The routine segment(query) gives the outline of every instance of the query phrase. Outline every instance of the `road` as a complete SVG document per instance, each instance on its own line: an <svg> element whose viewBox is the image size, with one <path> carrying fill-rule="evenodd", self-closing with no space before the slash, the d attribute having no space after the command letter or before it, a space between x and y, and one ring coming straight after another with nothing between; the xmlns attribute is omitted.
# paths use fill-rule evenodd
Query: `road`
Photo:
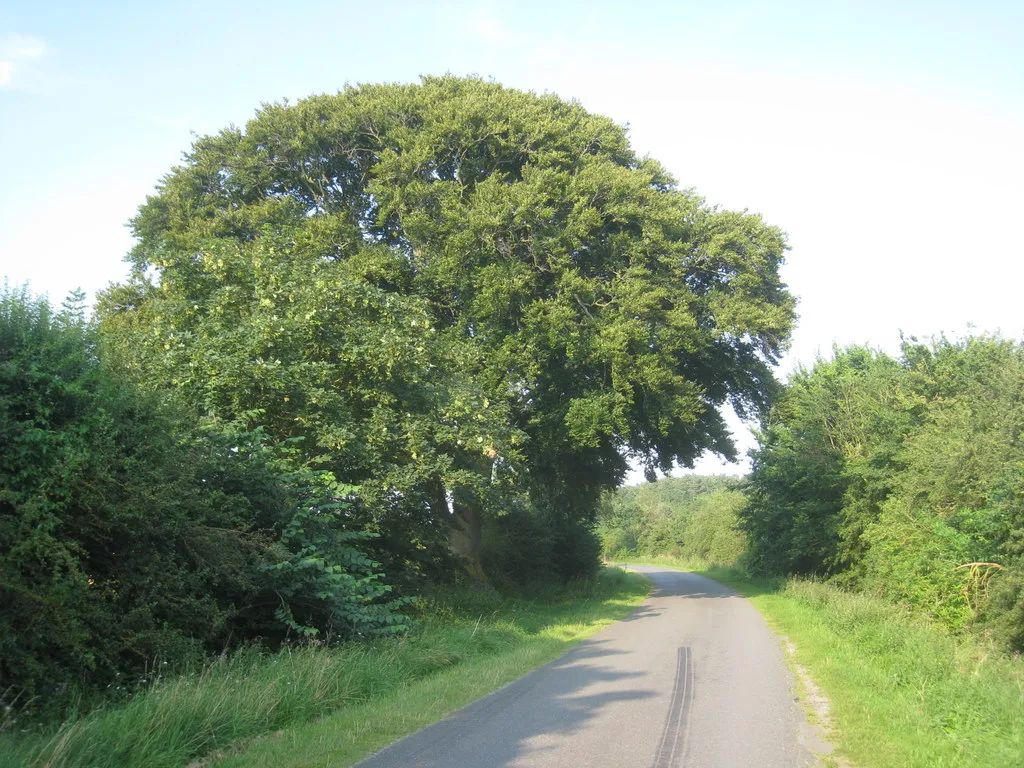
<svg viewBox="0 0 1024 768"><path fill-rule="evenodd" d="M622 768L791 768L816 764L804 741L812 732L794 698L794 685L777 638L772 635L758 611L740 595L718 583L693 574L651 567L635 566L655 583L651 596L631 616L608 627L558 659L466 707L450 717L400 741L358 764L362 768L488 768L502 766L538 768L571 768L579 766Z"/></svg>

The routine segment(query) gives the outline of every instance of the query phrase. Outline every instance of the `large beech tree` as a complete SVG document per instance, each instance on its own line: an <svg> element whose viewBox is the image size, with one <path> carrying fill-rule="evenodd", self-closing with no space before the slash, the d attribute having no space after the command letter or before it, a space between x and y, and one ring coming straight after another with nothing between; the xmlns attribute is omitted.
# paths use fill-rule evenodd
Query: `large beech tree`
<svg viewBox="0 0 1024 768"><path fill-rule="evenodd" d="M515 91L491 82L445 76L410 85L370 85L261 109L249 125L198 139L182 165L171 170L134 220L133 278L107 292L101 308L109 339L139 365L140 376L178 387L199 406L230 418L248 417L279 437L306 436L306 451L328 463L338 477L361 483L380 506L416 498L413 515L453 516L457 545L472 558L477 554L483 514L513 492L528 492L533 504L572 520L591 517L600 491L619 485L632 457L652 472L690 463L707 449L732 458L735 450L718 409L728 402L743 416L764 410L774 385L771 369L792 327L794 302L777 274L786 248L783 234L754 215L717 210L677 184L656 161L635 155L623 127L556 97Z"/></svg>

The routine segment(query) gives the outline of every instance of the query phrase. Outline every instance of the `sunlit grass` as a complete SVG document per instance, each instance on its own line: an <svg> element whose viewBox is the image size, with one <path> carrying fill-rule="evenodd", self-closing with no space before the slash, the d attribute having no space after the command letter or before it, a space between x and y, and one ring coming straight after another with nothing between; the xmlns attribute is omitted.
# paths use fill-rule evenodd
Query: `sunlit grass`
<svg viewBox="0 0 1024 768"><path fill-rule="evenodd" d="M56 731L0 734L0 766L84 768L114 766L157 768L187 765L200 757L207 764L247 766L343 765L444 715L564 652L568 647L627 613L644 599L650 584L642 577L607 568L597 579L529 598L504 598L489 592L441 593L429 598L425 617L419 629L400 639L334 647L302 647L271 655L250 650L213 663L197 673L160 682L125 705L101 709Z"/></svg>

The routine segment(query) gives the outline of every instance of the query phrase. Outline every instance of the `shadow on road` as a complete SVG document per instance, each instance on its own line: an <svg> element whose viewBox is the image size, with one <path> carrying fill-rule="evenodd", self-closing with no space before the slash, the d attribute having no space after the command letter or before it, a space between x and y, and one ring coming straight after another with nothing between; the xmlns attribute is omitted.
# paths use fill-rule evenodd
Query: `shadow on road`
<svg viewBox="0 0 1024 768"><path fill-rule="evenodd" d="M661 611L657 610L653 607L647 604L643 604L636 609L628 616L620 620L623 622L630 622L661 615ZM652 589L652 595L655 593Z"/></svg>
<svg viewBox="0 0 1024 768"><path fill-rule="evenodd" d="M684 623L696 614L724 617L709 624L714 627L731 626L737 613L713 605L714 601L738 608L733 599L743 597L730 587L699 574L651 566L629 566L632 570L650 575L654 586L650 599L622 621L624 630L589 639L559 658L443 720L399 742L358 764L364 768L474 768L522 765L558 767L608 764L609 751L643 762L648 748L654 751L657 765L677 764L680 745L686 743L687 702L693 693L692 661L680 667L675 656L692 633ZM740 633L721 640L736 647L727 666L705 665L706 681L722 675L749 652L749 633ZM666 710L621 705L625 703L646 701L661 697ZM651 659L664 658L666 648L673 661L672 667L658 667L652 675ZM702 607L679 612L677 606L699 598ZM731 708L738 702L726 691L722 700ZM731 709L716 715L716 722L729 720ZM654 744L661 726L665 722L661 742ZM730 747L746 741L729 737ZM679 677L679 669L691 669L689 676ZM647 628L629 623L647 619Z"/></svg>
<svg viewBox="0 0 1024 768"><path fill-rule="evenodd" d="M656 692L638 688L623 688L619 681L640 677L641 673L614 671L591 662L625 652L607 647L604 641L594 641L578 646L559 659L496 691L450 717L399 742L358 764L362 768L436 767L465 768L484 766L504 766L514 762L528 750L532 757L552 748L535 741L536 737L569 733L583 728L606 706L618 702L648 698ZM501 733L500 739L493 738L496 731Z"/></svg>
<svg viewBox="0 0 1024 768"><path fill-rule="evenodd" d="M697 571L683 571L668 566L640 565L621 563L617 566L648 575L667 571L684 575L679 579L674 579L668 584L660 584L656 581L651 596L676 595L697 598L749 597L777 593L784 585L784 581L779 579L749 577L735 568L711 567Z"/></svg>

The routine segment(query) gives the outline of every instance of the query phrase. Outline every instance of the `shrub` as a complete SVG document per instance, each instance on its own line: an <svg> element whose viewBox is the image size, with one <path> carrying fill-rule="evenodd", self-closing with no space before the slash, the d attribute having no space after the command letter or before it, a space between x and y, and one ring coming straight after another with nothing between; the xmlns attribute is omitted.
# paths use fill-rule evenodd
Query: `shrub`
<svg viewBox="0 0 1024 768"><path fill-rule="evenodd" d="M408 625L373 564L356 546L365 537L346 531L330 476L293 466L288 453L266 447L261 433L232 430L229 425L201 428L181 423L167 408L113 377L100 361L93 329L85 322L79 299L58 313L45 300L5 288L0 294L0 505L0 692L22 710L38 708L40 701L56 710L73 700L73 691L127 690L149 680L144 672L158 662L175 669L197 662L204 654L257 637L276 643L291 633L331 632L336 637L395 631Z"/></svg>

